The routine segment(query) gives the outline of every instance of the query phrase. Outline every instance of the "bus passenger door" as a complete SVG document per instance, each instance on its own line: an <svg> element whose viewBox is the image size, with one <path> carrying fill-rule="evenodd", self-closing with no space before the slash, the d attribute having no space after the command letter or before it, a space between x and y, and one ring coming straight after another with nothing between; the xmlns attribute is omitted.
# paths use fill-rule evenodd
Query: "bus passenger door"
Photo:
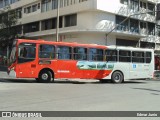
<svg viewBox="0 0 160 120"><path fill-rule="evenodd" d="M21 43L18 47L18 61L16 69L17 71L17 77L20 78L33 78L35 77L36 65L37 64L35 60L36 56L36 44L32 43Z"/></svg>

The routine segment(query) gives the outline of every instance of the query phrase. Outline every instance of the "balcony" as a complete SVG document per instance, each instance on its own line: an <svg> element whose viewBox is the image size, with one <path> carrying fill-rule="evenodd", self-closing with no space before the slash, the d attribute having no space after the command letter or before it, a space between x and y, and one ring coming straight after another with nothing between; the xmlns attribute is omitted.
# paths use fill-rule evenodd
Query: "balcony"
<svg viewBox="0 0 160 120"><path fill-rule="evenodd" d="M152 12L150 11L149 11L143 8L142 9L141 7L139 11L131 9L127 6L123 5L124 6L121 6L117 9L115 13L118 15L127 16L127 17L131 15L132 15L131 18L133 18L145 21L154 22L155 22L156 18L155 16L147 13L146 12ZM146 13L147 14L140 14L142 13Z"/></svg>

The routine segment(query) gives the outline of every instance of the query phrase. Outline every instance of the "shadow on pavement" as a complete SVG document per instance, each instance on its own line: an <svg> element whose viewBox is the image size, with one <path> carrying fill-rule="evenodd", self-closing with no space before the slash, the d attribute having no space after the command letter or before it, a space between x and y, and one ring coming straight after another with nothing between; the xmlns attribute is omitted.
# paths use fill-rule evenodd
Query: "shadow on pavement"
<svg viewBox="0 0 160 120"><path fill-rule="evenodd" d="M56 79L53 83L39 83L42 84L60 84L58 83L63 84L112 84L116 85L110 81L105 82L107 83L102 83L97 80L77 80L79 81L73 80L61 80L57 79L59 80ZM0 78L0 82L13 83L36 83L38 82L34 79L14 79L4 78ZM124 83L120 83L123 85L124 84L146 84L146 82L144 81L126 81ZM121 84L116 84L119 85Z"/></svg>
<svg viewBox="0 0 160 120"><path fill-rule="evenodd" d="M160 90L151 89L145 88L132 88L135 89L142 90L154 92L160 92Z"/></svg>

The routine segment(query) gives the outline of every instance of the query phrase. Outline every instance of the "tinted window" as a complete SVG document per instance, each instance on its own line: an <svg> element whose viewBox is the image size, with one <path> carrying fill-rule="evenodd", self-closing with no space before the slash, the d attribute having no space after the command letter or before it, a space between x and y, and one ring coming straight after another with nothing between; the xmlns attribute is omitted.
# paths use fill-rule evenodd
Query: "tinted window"
<svg viewBox="0 0 160 120"><path fill-rule="evenodd" d="M40 45L39 50L39 58L48 58L52 59L55 58L55 47L52 45Z"/></svg>
<svg viewBox="0 0 160 120"><path fill-rule="evenodd" d="M98 61L103 61L103 50L102 49L98 49L93 48L89 49L89 60Z"/></svg>
<svg viewBox="0 0 160 120"><path fill-rule="evenodd" d="M76 47L78 48L74 48L74 59L77 60L87 60L87 50L88 49L84 48Z"/></svg>
<svg viewBox="0 0 160 120"><path fill-rule="evenodd" d="M140 52L136 51L137 52L132 52L132 62L144 63L144 52Z"/></svg>
<svg viewBox="0 0 160 120"><path fill-rule="evenodd" d="M150 63L151 61L151 52L146 52L146 63Z"/></svg>
<svg viewBox="0 0 160 120"><path fill-rule="evenodd" d="M106 61L117 61L117 51L115 50L106 50L106 54L105 52L106 57Z"/></svg>
<svg viewBox="0 0 160 120"><path fill-rule="evenodd" d="M57 55L58 59L71 59L71 53L72 55L71 51L72 51L71 47L63 46L58 46L57 49Z"/></svg>
<svg viewBox="0 0 160 120"><path fill-rule="evenodd" d="M18 63L20 63L29 62L34 60L36 55L36 44L32 43L23 43L19 45L18 48Z"/></svg>
<svg viewBox="0 0 160 120"><path fill-rule="evenodd" d="M122 62L130 62L131 60L131 52L129 51L124 51L120 50L119 53L119 61Z"/></svg>

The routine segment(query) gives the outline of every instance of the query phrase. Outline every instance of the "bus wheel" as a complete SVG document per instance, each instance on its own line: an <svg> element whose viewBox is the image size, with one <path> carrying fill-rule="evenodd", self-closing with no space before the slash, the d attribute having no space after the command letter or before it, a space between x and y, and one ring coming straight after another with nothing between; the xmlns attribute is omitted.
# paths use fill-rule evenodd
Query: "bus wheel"
<svg viewBox="0 0 160 120"><path fill-rule="evenodd" d="M38 80L40 81L38 82L47 83L52 82L52 73L51 72L47 70L44 70L40 72Z"/></svg>
<svg viewBox="0 0 160 120"><path fill-rule="evenodd" d="M111 79L113 83L122 83L124 79L124 77L122 73L118 71L117 71L113 73Z"/></svg>

